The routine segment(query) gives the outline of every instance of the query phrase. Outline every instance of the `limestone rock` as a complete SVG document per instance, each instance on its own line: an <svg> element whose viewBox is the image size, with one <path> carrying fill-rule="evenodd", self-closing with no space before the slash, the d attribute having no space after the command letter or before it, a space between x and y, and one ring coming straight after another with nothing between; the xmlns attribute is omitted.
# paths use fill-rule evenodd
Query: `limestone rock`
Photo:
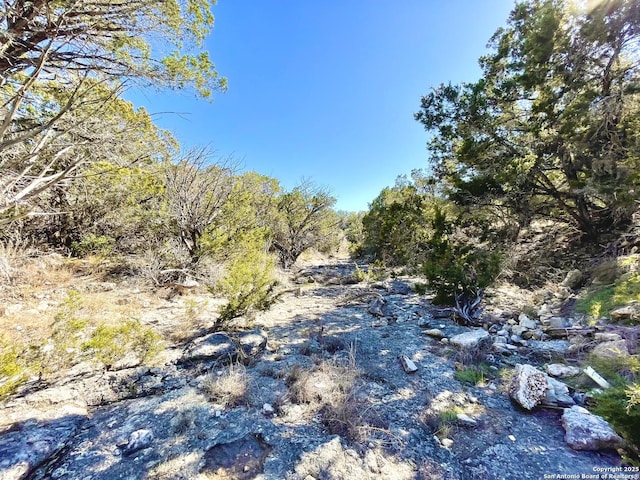
<svg viewBox="0 0 640 480"><path fill-rule="evenodd" d="M130 455L140 450L150 447L154 439L154 436L152 431L148 429L141 429L135 431L131 433L127 445L122 448L123 455Z"/></svg>
<svg viewBox="0 0 640 480"><path fill-rule="evenodd" d="M569 407L575 405L575 402L569 393L569 389L567 385L551 377L547 377L547 381L549 385L549 388L542 404L549 406L558 406Z"/></svg>
<svg viewBox="0 0 640 480"><path fill-rule="evenodd" d="M625 340L619 340L615 341L604 342L599 344L593 349L592 353L593 355L601 358L610 359L621 358L629 356L629 354Z"/></svg>
<svg viewBox="0 0 640 480"><path fill-rule="evenodd" d="M524 364L518 364L511 382L509 390L510 398L525 409L531 410L542 403L546 396L550 388L547 375L530 365Z"/></svg>
<svg viewBox="0 0 640 480"><path fill-rule="evenodd" d="M405 355L400 355L399 358L401 362L403 368L406 373L413 373L417 371L418 369L416 364L409 358Z"/></svg>
<svg viewBox="0 0 640 480"><path fill-rule="evenodd" d="M632 305L628 305L623 307L617 308L611 311L610 314L611 319L617 321L622 321L629 320L635 318L640 314L638 306Z"/></svg>
<svg viewBox="0 0 640 480"><path fill-rule="evenodd" d="M440 329L429 329L422 332L426 335L435 338L440 339L446 336L445 335Z"/></svg>
<svg viewBox="0 0 640 480"><path fill-rule="evenodd" d="M227 359L231 360L238 355L238 350L232 338L224 333L214 333L200 338L195 341L187 348L180 361L183 362L188 362L207 359L214 360L223 359Z"/></svg>
<svg viewBox="0 0 640 480"><path fill-rule="evenodd" d="M594 339L599 342L610 342L622 340L622 338L619 334L610 332L596 332L594 335Z"/></svg>
<svg viewBox="0 0 640 480"><path fill-rule="evenodd" d="M486 330L482 329L476 329L471 331L456 335L450 338L450 343L462 348L472 348L478 346L480 343L490 339L490 334Z"/></svg>
<svg viewBox="0 0 640 480"><path fill-rule="evenodd" d="M265 331L258 329L240 333L236 338L239 346L245 356L254 357L266 349L268 338Z"/></svg>
<svg viewBox="0 0 640 480"><path fill-rule="evenodd" d="M380 298L376 298L369 304L368 311L369 313L375 316L380 317L384 317L385 315L382 310L382 308L385 304L386 303L384 299Z"/></svg>
<svg viewBox="0 0 640 480"><path fill-rule="evenodd" d="M523 313L519 315L518 320L519 322L519 326L524 327L527 329L534 329L537 327L537 323L533 320L529 318L526 314Z"/></svg>
<svg viewBox="0 0 640 480"><path fill-rule="evenodd" d="M576 376L580 374L581 370L577 367L569 366L562 364L549 364L546 368L547 373L554 377L560 378L564 378Z"/></svg>
<svg viewBox="0 0 640 480"><path fill-rule="evenodd" d="M565 410L562 417L562 424L565 430L565 440L569 446L575 450L592 450L615 449L623 444L623 440L602 417L592 414L587 410L577 405Z"/></svg>

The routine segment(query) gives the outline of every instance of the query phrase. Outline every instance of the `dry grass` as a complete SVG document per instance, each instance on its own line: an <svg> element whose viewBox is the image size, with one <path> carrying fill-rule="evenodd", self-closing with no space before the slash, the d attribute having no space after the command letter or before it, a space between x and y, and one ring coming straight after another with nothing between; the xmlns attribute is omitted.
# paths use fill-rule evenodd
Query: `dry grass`
<svg viewBox="0 0 640 480"><path fill-rule="evenodd" d="M209 399L209 400L226 408L248 404L249 384L249 377L244 366L240 364L231 364L226 371L219 375L213 373L207 376L201 386L202 389Z"/></svg>
<svg viewBox="0 0 640 480"><path fill-rule="evenodd" d="M287 379L291 400L295 403L304 404L311 415L320 414L323 423L331 433L340 435L348 439L356 441L364 441L371 430L382 430L381 419L376 419L370 404L366 399L358 397L356 389L356 383L360 373L355 363L355 353L352 349L349 360L345 362L341 362L336 359L325 360L315 367L307 369L294 368L290 373Z"/></svg>

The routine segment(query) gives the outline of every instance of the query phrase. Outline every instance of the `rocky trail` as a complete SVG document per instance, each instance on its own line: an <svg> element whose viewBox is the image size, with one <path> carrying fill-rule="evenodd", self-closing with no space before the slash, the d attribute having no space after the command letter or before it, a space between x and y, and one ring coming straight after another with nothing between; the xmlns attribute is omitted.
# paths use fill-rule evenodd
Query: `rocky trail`
<svg viewBox="0 0 640 480"><path fill-rule="evenodd" d="M543 321L505 315L485 329L459 326L448 312L433 307L425 297L414 293L412 280L404 277L372 283L353 282L353 264L339 262L300 270L290 288L268 312L258 314L244 332L205 334L169 344L153 366L126 366L108 371L77 367L46 386L33 384L0 404L0 479L300 479L493 479L604 478L621 464L615 448L621 441L603 422L579 408L586 395L543 373L549 364L560 363L570 341L539 334ZM184 300L177 296L146 315L148 323L162 329ZM473 382L464 381L464 373L481 372ZM631 471L625 478L640 478Z"/></svg>

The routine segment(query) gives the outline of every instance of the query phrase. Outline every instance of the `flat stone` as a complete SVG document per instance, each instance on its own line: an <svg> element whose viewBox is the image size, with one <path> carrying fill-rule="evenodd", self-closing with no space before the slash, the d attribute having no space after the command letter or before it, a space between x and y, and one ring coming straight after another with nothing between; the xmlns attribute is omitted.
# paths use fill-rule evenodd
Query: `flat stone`
<svg viewBox="0 0 640 480"><path fill-rule="evenodd" d="M518 336L522 336L524 332L525 332L529 329L527 327L520 325L516 325L511 328L512 335Z"/></svg>
<svg viewBox="0 0 640 480"><path fill-rule="evenodd" d="M629 354L625 340L619 340L615 341L604 342L599 344L592 350L592 354L597 357L608 359L622 358L630 356Z"/></svg>
<svg viewBox="0 0 640 480"><path fill-rule="evenodd" d="M599 342L609 342L618 341L622 340L622 338L619 334L611 332L598 332L594 334L594 339Z"/></svg>
<svg viewBox="0 0 640 480"><path fill-rule="evenodd" d="M417 371L418 369L417 365L409 358L405 355L400 355L399 358L401 362L403 368L406 373L413 373Z"/></svg>
<svg viewBox="0 0 640 480"><path fill-rule="evenodd" d="M249 331L240 333L235 338L242 351L245 356L254 357L264 351L266 347L268 339L266 332L259 329Z"/></svg>
<svg viewBox="0 0 640 480"><path fill-rule="evenodd" d="M422 332L426 335L435 338L439 339L445 337L445 334L439 329L429 329Z"/></svg>
<svg viewBox="0 0 640 480"><path fill-rule="evenodd" d="M611 311L610 314L611 319L618 321L630 320L630 319L634 318L639 315L638 307L630 305L625 306L617 308Z"/></svg>
<svg viewBox="0 0 640 480"><path fill-rule="evenodd" d="M616 434L612 427L601 417L591 413L583 407L573 406L565 410L562 416L562 424L565 431L565 440L569 446L575 450L595 450L614 449L620 447L623 443L622 438Z"/></svg>
<svg viewBox="0 0 640 480"><path fill-rule="evenodd" d="M458 423L462 425L469 426L475 426L477 425L477 421L468 415L463 413L458 413L457 416Z"/></svg>
<svg viewBox="0 0 640 480"><path fill-rule="evenodd" d="M580 368L556 363L547 365L546 370L548 374L554 377L560 378L564 378L571 377L579 375L581 371Z"/></svg>
<svg viewBox="0 0 640 480"><path fill-rule="evenodd" d="M472 348L477 346L478 344L486 339L490 339L490 334L486 330L482 329L476 329L471 331L460 334L454 336L449 339L450 343L457 346L461 348Z"/></svg>
<svg viewBox="0 0 640 480"><path fill-rule="evenodd" d="M554 329L558 329L567 328L569 324L568 323L566 319L562 317L552 317L548 320L548 324L549 328Z"/></svg>

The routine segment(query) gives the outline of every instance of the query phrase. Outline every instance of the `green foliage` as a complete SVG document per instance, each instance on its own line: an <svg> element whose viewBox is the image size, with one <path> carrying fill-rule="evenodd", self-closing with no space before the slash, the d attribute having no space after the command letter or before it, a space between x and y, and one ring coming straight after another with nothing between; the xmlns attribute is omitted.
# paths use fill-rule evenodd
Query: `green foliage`
<svg viewBox="0 0 640 480"><path fill-rule="evenodd" d="M273 275L275 263L271 256L258 248L245 250L243 254L232 259L227 265L227 272L216 287L216 290L227 298L228 302L223 308L217 321L217 326L221 327L231 320L247 313L250 309L265 310L271 306L274 300L273 293L277 283L274 279Z"/></svg>
<svg viewBox="0 0 640 480"><path fill-rule="evenodd" d="M152 358L160 349L160 343L161 337L151 328L142 326L139 321L131 319L115 325L110 325L103 323L99 324L89 339L82 344L82 350L92 352L95 358L104 364L109 368L129 354L133 354L140 360L144 362Z"/></svg>
<svg viewBox="0 0 640 480"><path fill-rule="evenodd" d="M70 249L72 254L77 257L85 257L89 255L98 255L104 257L108 256L112 251L115 241L113 238L106 236L97 236L93 234L88 234L80 242L72 242Z"/></svg>
<svg viewBox="0 0 640 480"><path fill-rule="evenodd" d="M434 303L439 304L452 304L458 294L474 298L479 290L487 287L494 281L500 270L501 255L495 250L485 245L475 245L469 241L456 239L453 234L455 225L447 220L445 212L436 207L432 221L433 233L428 242L428 255L423 267L423 272L431 289L435 292Z"/></svg>
<svg viewBox="0 0 640 480"><path fill-rule="evenodd" d="M599 2L590 10L567 1L529 0L517 4L509 17L507 27L499 29L489 41L493 51L479 60L484 74L477 82L458 85L441 85L422 98L420 111L414 116L433 134L430 144L435 175L447 195L459 206L485 206L524 225L539 216L551 217L570 223L590 238L626 224L637 207L640 151L638 136L639 91L636 87L639 77L634 49L640 37L640 17L637 3L620 0Z"/></svg>
<svg viewBox="0 0 640 480"><path fill-rule="evenodd" d="M455 372L456 379L462 382L474 385L479 385L484 383L490 374L489 366L485 363L480 363L479 365L471 366L467 366Z"/></svg>
<svg viewBox="0 0 640 480"><path fill-rule="evenodd" d="M356 280L360 282L373 282L377 281L382 280L387 277L387 271L386 267L381 260L377 260L367 266L366 270L361 269L359 265L355 263L355 270L353 275Z"/></svg>
<svg viewBox="0 0 640 480"><path fill-rule="evenodd" d="M606 389L595 396L596 404L592 411L601 416L611 423L619 434L632 445L636 458L640 453L640 406L639 402L640 384L640 360L636 355L624 358L611 359L589 358L589 364L611 383L612 388Z"/></svg>
<svg viewBox="0 0 640 480"><path fill-rule="evenodd" d="M18 348L7 340L3 335L0 335L0 399L10 394L29 377L30 370L21 358Z"/></svg>
<svg viewBox="0 0 640 480"><path fill-rule="evenodd" d="M587 295L576 302L576 310L588 314L594 319L598 319L604 316L608 316L611 310L630 303L640 301L640 275L636 274L618 279L615 284L586 294Z"/></svg>

